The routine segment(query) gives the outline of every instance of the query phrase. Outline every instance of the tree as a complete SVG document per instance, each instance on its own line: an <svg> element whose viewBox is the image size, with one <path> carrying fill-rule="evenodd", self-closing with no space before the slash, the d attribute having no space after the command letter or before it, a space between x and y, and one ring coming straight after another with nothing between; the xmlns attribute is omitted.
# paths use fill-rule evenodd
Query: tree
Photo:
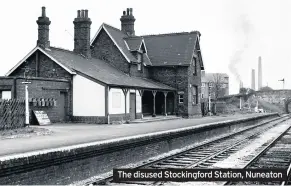
<svg viewBox="0 0 291 186"><path fill-rule="evenodd" d="M209 92L214 95L215 100L216 99L221 96L224 96L225 94L225 78L222 74L218 73L214 73L211 78L209 82L211 86L210 86L211 88Z"/></svg>
<svg viewBox="0 0 291 186"><path fill-rule="evenodd" d="M241 89L240 87L239 93L242 94L246 94L247 90L246 88L242 87Z"/></svg>
<svg viewBox="0 0 291 186"><path fill-rule="evenodd" d="M269 91L273 90L271 87L267 86L263 87L261 87L259 91Z"/></svg>

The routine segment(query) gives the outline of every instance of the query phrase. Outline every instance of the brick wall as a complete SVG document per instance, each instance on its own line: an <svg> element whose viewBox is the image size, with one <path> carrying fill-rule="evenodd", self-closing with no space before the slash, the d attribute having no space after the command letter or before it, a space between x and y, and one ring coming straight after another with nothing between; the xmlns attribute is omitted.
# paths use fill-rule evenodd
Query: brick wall
<svg viewBox="0 0 291 186"><path fill-rule="evenodd" d="M71 83L70 81L63 79L35 78L28 78L28 81L32 83L28 84L29 98L53 98L57 100L57 105L55 106L44 107L34 106L30 102L30 110L42 110L46 111L48 115L52 122L60 121L64 119L68 120L72 114L72 102ZM12 97L18 99L25 99L25 87L22 83L24 80L24 78L18 77L0 77L0 87L6 85L10 85L12 92ZM65 102L65 108L58 104L58 100L60 100L61 92L66 92L67 96ZM63 113L61 109L65 109L67 114L67 116L60 115Z"/></svg>
<svg viewBox="0 0 291 186"><path fill-rule="evenodd" d="M151 78L157 81L165 84L177 89L179 91L183 91L184 93L184 103L179 104L178 99L176 99L176 103L177 107L176 106L175 112L179 114L180 115L188 116L188 67L186 66L182 66L178 67L152 67L149 69L150 77Z"/></svg>
<svg viewBox="0 0 291 186"><path fill-rule="evenodd" d="M188 113L190 117L195 116L200 116L202 115L201 108L201 68L200 63L198 58L197 57L196 64L196 74L192 73L194 72L194 65L193 60L191 63L188 69L188 78L189 84L192 87L188 86ZM193 103L193 95L192 86L197 86L198 90L198 101L197 103Z"/></svg>
<svg viewBox="0 0 291 186"><path fill-rule="evenodd" d="M2 97L2 91L7 90L11 90L11 98L14 98L14 91L15 91L13 86L14 82L14 79L12 78L6 79L8 78L1 78L0 76L0 100Z"/></svg>
<svg viewBox="0 0 291 186"><path fill-rule="evenodd" d="M128 74L129 72L130 74L130 69L129 64L117 47L114 43L106 33L103 29L102 29L100 34L93 44L94 47L92 49L92 57L93 57L106 61L118 69Z"/></svg>
<svg viewBox="0 0 291 186"><path fill-rule="evenodd" d="M29 72L26 75L29 77L35 77L54 78L64 78L70 80L71 80L71 75L65 70L41 52L37 51L29 57L26 61L28 63L24 63L17 68L10 76L24 77L25 68L26 66L29 68ZM38 59L38 63L36 62Z"/></svg>

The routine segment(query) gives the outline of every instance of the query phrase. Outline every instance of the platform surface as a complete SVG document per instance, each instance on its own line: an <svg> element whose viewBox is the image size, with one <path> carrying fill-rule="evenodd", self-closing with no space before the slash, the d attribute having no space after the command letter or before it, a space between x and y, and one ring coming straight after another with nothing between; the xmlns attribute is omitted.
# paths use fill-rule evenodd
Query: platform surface
<svg viewBox="0 0 291 186"><path fill-rule="evenodd" d="M225 117L221 116L215 116L199 118L189 119L183 119L163 121L159 121L147 123L130 124L110 125L82 124L84 123L54 123L53 125L41 126L32 126L35 127L39 127L49 129L54 133L44 136L39 136L9 139L4 139L0 140L0 157L8 155L16 154L34 151L39 150L55 148L86 143L119 138L123 137L132 136L157 132L180 128L200 125L203 126L204 124L245 118L249 118L264 114L247 114L243 115L233 115Z"/></svg>

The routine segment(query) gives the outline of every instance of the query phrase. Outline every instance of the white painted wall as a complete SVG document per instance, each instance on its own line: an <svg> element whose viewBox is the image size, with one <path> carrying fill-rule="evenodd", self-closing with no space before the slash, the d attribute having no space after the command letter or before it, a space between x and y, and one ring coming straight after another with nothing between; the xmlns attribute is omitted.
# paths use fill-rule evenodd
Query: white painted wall
<svg viewBox="0 0 291 186"><path fill-rule="evenodd" d="M92 81L80 75L75 75L73 78L73 115L76 116L105 116L105 87L102 85Z"/></svg>

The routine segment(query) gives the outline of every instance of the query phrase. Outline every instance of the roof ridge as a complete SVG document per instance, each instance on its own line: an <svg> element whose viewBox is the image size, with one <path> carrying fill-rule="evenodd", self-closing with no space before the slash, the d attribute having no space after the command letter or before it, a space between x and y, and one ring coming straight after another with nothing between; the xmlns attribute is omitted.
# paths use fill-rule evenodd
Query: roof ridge
<svg viewBox="0 0 291 186"><path fill-rule="evenodd" d="M143 39L143 37L141 36L131 36L129 37L125 37L122 39L130 39L128 40L133 39Z"/></svg>
<svg viewBox="0 0 291 186"><path fill-rule="evenodd" d="M74 52L68 49L62 48L63 47L50 46L50 48L57 50L68 52L72 53Z"/></svg>
<svg viewBox="0 0 291 186"><path fill-rule="evenodd" d="M175 32L169 33L155 34L142 35L141 37L145 37L158 36L156 37L160 36L164 36L175 35L180 35L195 34L193 33L197 34L201 32L198 31L192 31L188 32Z"/></svg>
<svg viewBox="0 0 291 186"><path fill-rule="evenodd" d="M121 30L109 24L105 23L102 24L109 27L111 27L113 29L114 29L118 31L123 32Z"/></svg>

